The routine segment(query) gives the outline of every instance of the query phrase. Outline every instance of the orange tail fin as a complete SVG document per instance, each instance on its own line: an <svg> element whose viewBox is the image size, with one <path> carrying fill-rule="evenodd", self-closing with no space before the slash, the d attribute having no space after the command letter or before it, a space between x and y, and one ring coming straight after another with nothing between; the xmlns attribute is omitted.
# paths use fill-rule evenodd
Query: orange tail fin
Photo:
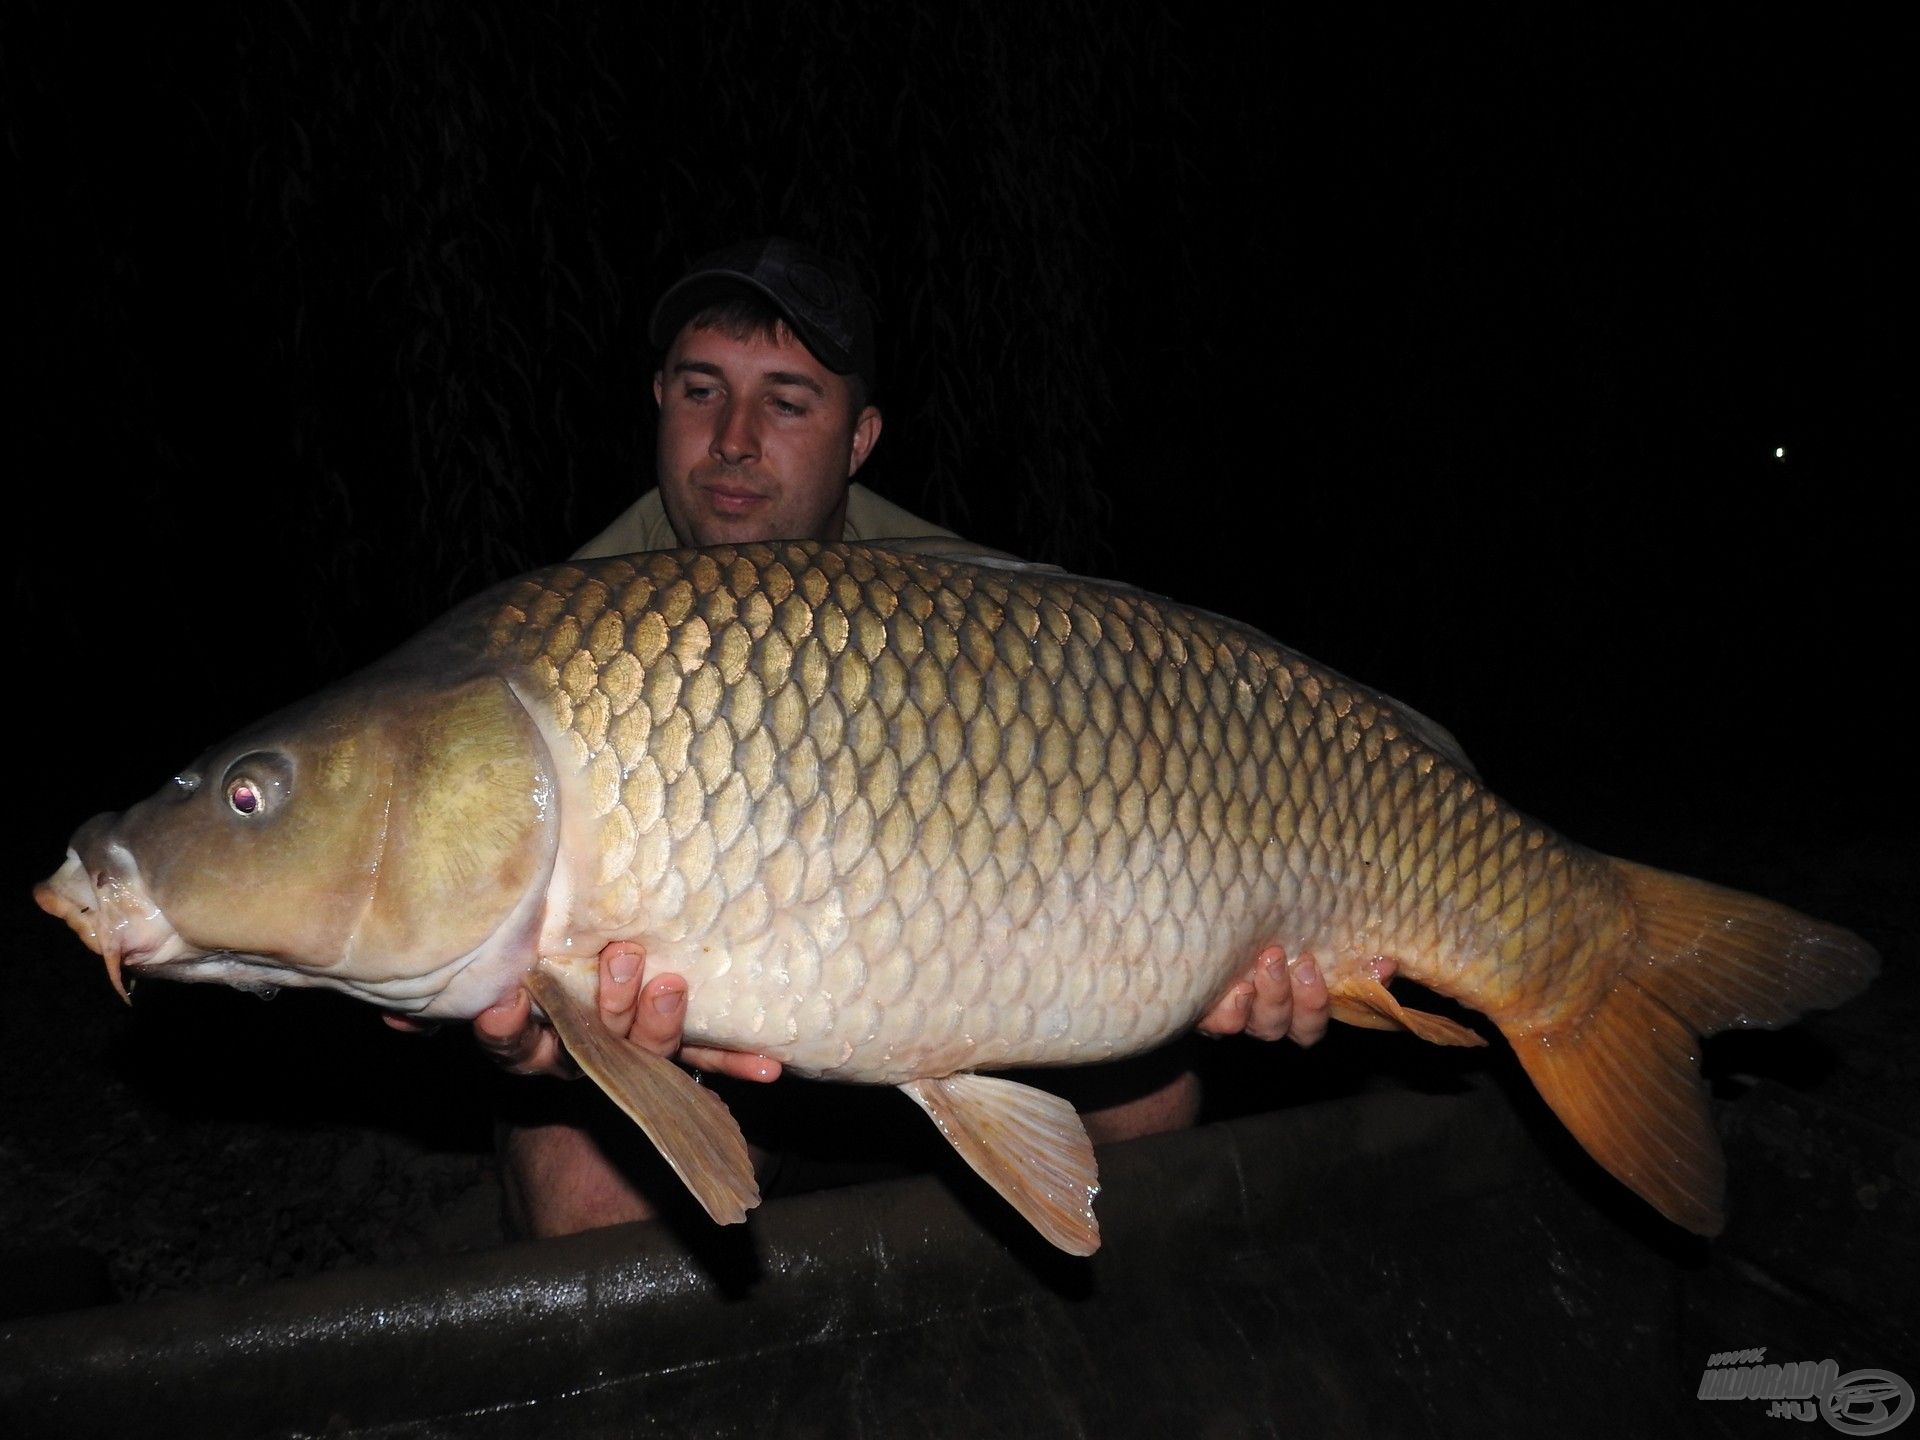
<svg viewBox="0 0 1920 1440"><path fill-rule="evenodd" d="M1724 1165L1698 1066L1698 1037L1735 1026L1776 1028L1807 1011L1835 1007L1863 988L1879 969L1876 952L1857 936L1765 899L1617 859L1638 923L1613 988L1591 1012L1567 1024L1508 1036L1529 1077L1552 1108L1595 1159L1675 1223L1706 1236L1720 1231Z"/></svg>

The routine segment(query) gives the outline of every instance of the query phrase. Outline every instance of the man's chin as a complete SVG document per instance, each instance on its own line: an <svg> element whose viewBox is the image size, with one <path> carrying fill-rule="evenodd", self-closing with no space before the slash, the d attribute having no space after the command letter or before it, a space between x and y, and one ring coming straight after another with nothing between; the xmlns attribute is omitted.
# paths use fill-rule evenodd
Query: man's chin
<svg viewBox="0 0 1920 1440"><path fill-rule="evenodd" d="M771 517L761 516L740 517L724 516L701 516L692 525L692 544L699 546L752 544L782 538L779 534L780 527Z"/></svg>
<svg viewBox="0 0 1920 1440"><path fill-rule="evenodd" d="M716 496L704 490L698 490L688 498L683 515L676 516L669 509L669 522L686 543L696 546L751 543L772 538L780 525L769 496L736 497Z"/></svg>

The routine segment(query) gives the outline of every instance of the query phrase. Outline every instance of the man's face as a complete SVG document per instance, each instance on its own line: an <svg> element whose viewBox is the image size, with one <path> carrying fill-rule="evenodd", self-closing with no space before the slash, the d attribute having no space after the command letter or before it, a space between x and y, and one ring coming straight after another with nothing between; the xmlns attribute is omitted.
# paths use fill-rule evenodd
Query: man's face
<svg viewBox="0 0 1920 1440"><path fill-rule="evenodd" d="M881 416L871 405L854 415L849 381L825 368L784 325L773 338L736 339L721 330L682 328L653 383L660 410L658 481L669 522L682 544L701 545L795 538L842 539L849 478L864 462L881 430Z"/></svg>

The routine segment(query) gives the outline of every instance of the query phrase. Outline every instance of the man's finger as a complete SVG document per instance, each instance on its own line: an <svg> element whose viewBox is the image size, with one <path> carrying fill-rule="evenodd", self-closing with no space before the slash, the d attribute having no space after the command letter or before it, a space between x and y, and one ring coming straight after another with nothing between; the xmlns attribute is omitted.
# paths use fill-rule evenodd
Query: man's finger
<svg viewBox="0 0 1920 1440"><path fill-rule="evenodd" d="M577 1078L581 1072L552 1029L544 1025L535 1025L528 1030L527 1036L503 1062L511 1073L530 1076L536 1075L563 1078Z"/></svg>
<svg viewBox="0 0 1920 1440"><path fill-rule="evenodd" d="M601 950L599 960L598 1006L602 1022L611 1033L624 1038L630 1035L639 1001L645 957L644 948L635 942L621 940L611 942Z"/></svg>
<svg viewBox="0 0 1920 1440"><path fill-rule="evenodd" d="M1308 1047L1323 1038L1330 1022L1329 1006L1330 998L1325 983L1311 954L1304 953L1290 966L1291 1018L1288 1034L1297 1044Z"/></svg>
<svg viewBox="0 0 1920 1440"><path fill-rule="evenodd" d="M688 1064L711 1073L724 1074L737 1079L759 1082L772 1082L783 1072L781 1062L765 1056L701 1046L685 1046L678 1057Z"/></svg>
<svg viewBox="0 0 1920 1440"><path fill-rule="evenodd" d="M1254 995L1254 986L1249 982L1243 980L1235 984L1197 1023L1197 1031L1214 1038L1240 1033L1246 1029Z"/></svg>
<svg viewBox="0 0 1920 1440"><path fill-rule="evenodd" d="M1284 1038L1289 1034L1294 1018L1293 991L1288 975L1285 952L1280 946L1270 946L1260 953L1253 968L1253 997L1245 1032L1256 1038L1269 1041Z"/></svg>
<svg viewBox="0 0 1920 1440"><path fill-rule="evenodd" d="M523 989L475 1017L473 1024L476 1041L499 1064L517 1074L568 1077L579 1073L551 1028L532 1019L530 997Z"/></svg>
<svg viewBox="0 0 1920 1440"><path fill-rule="evenodd" d="M531 1022L531 998L523 988L517 988L510 997L483 1011L475 1017L473 1024L479 1043L491 1053L500 1056L511 1053L522 1041Z"/></svg>
<svg viewBox="0 0 1920 1440"><path fill-rule="evenodd" d="M686 1002L685 981L680 976L670 974L655 977L640 991L637 1005L627 1039L662 1056L672 1056L680 1049Z"/></svg>

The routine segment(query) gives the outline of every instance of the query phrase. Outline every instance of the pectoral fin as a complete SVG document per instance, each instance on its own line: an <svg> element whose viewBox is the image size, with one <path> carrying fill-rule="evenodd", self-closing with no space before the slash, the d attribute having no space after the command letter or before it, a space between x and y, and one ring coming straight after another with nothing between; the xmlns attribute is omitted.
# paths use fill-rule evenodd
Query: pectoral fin
<svg viewBox="0 0 1920 1440"><path fill-rule="evenodd" d="M1456 1046L1483 1046L1488 1042L1478 1033L1444 1017L1403 1006L1379 980L1371 977L1343 977L1329 986L1330 1009L1334 1019L1363 1028L1391 1030L1404 1029L1431 1043Z"/></svg>
<svg viewBox="0 0 1920 1440"><path fill-rule="evenodd" d="M716 1223L738 1223L761 1200L746 1145L735 1118L718 1097L703 1088L676 1063L608 1033L591 1006L576 998L554 972L539 966L526 979L526 987L545 1012L575 1061L639 1125Z"/></svg>
<svg viewBox="0 0 1920 1440"><path fill-rule="evenodd" d="M1101 1241L1092 1203L1099 1189L1094 1151L1078 1114L1070 1103L1045 1091L1003 1079L971 1073L911 1081L898 1087L923 1108L960 1155L1052 1244L1072 1255L1091 1255Z"/></svg>

